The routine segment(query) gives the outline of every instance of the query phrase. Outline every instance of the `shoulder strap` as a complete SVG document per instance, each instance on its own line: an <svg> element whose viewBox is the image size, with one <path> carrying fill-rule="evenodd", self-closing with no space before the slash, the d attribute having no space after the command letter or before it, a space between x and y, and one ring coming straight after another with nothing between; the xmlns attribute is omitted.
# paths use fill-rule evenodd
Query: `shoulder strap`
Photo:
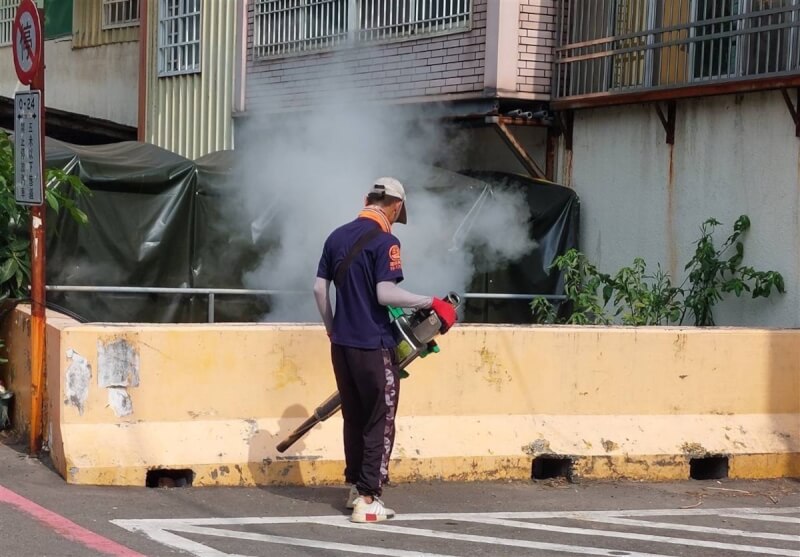
<svg viewBox="0 0 800 557"><path fill-rule="evenodd" d="M363 234L353 246L344 259L337 268L334 275L334 283L338 288L342 284L351 265L354 260L372 239L376 238L382 231L381 227L376 227Z"/></svg>

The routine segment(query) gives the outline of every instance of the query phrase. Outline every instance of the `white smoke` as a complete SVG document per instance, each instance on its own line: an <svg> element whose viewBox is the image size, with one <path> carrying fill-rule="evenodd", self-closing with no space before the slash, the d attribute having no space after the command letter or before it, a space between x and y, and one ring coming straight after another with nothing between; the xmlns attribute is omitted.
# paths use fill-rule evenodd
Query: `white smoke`
<svg viewBox="0 0 800 557"><path fill-rule="evenodd" d="M279 124L273 119L253 118L237 137L237 153L243 161L238 181L238 206L253 223L251 229L253 241L269 249L258 266L243 278L248 288L296 291L300 293L273 297L273 309L265 319L272 321L319 321L311 290L324 240L333 229L355 218L374 179L380 176L396 176L406 186L408 225L395 224L392 231L401 240L405 288L419 294L443 296L449 291L464 292L476 267L473 251L479 247L484 266L492 267L516 258L532 249L534 243L528 236L529 209L523 195L488 188L483 182L432 166L437 162L461 157L462 145L452 143L441 124L420 111L416 113L349 99L339 101L319 98L317 108L292 115ZM332 87L319 87L329 93Z"/></svg>

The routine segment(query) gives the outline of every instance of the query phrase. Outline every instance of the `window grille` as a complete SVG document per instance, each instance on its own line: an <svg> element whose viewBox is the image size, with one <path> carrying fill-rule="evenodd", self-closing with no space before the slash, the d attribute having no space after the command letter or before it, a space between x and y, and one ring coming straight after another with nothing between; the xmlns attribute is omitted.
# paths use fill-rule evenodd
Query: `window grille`
<svg viewBox="0 0 800 557"><path fill-rule="evenodd" d="M257 57L277 56L289 53L328 48L332 47L346 40L349 14L349 0L259 0L255 7L255 31L254 44Z"/></svg>
<svg viewBox="0 0 800 557"><path fill-rule="evenodd" d="M471 11L471 0L398 0L388 3L383 0L359 0L357 4L359 9L359 26L357 39L361 41L377 41L400 38L407 38L451 32L463 31L469 28Z"/></svg>
<svg viewBox="0 0 800 557"><path fill-rule="evenodd" d="M103 20L102 29L109 29L139 25L139 0L103 0Z"/></svg>
<svg viewBox="0 0 800 557"><path fill-rule="evenodd" d="M17 7L19 4L19 0L0 0L0 46L4 46L11 45L12 41L12 29Z"/></svg>
<svg viewBox="0 0 800 557"><path fill-rule="evenodd" d="M349 41L360 43L409 39L425 36L463 31L470 28L472 0L256 0L255 7L254 42L254 53L257 58L280 56L328 49Z"/></svg>
<svg viewBox="0 0 800 557"><path fill-rule="evenodd" d="M560 0L558 22L560 43L556 50L554 95L558 100L602 94L688 87L722 81L746 81L773 76L795 75L800 73L800 0L600 0L593 2L578 0Z"/></svg>
<svg viewBox="0 0 800 557"><path fill-rule="evenodd" d="M201 31L200 10L200 0L159 0L159 30L158 43L159 65L159 76L165 76L195 73L200 72L200 35Z"/></svg>

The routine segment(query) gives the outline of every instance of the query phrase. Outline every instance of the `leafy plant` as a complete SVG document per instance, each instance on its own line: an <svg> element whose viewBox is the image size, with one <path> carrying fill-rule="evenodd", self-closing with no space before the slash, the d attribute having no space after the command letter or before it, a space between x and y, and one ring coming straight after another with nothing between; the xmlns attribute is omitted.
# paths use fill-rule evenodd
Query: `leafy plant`
<svg viewBox="0 0 800 557"><path fill-rule="evenodd" d="M30 213L28 209L16 202L14 184L14 147L8 135L0 130L0 300L10 297L17 298L27 297L30 280L30 242L29 231ZM49 207L56 212L66 210L75 221L81 224L88 223L88 217L77 205L73 197L90 194L89 190L78 176L70 175L59 169L47 169L45 175L45 200Z"/></svg>
<svg viewBox="0 0 800 557"><path fill-rule="evenodd" d="M722 223L713 218L706 220L701 227L701 237L696 243L695 254L683 269L689 272L687 279L691 284L684 297L684 306L681 316L681 324L689 313L697 326L714 325L713 308L715 304L722 300L725 294L732 292L739 298L745 292L751 292L753 298L769 296L773 289L781 293L786 292L783 277L775 271L757 271L750 267L741 265L744 257L744 247L741 237L751 226L750 218L743 214L735 222L732 233L718 250L715 246L713 239L713 230Z"/></svg>
<svg viewBox="0 0 800 557"><path fill-rule="evenodd" d="M742 264L744 253L743 235L749 230L751 224L747 215L742 215L735 222L732 233L718 250L714 244L713 231L721 223L712 217L701 225L701 237L695 244L695 253L684 269L688 273L681 286L673 286L671 277L658 266L655 273L648 275L645 260L636 257L630 267L623 267L613 276L601 273L588 261L585 255L574 249L555 259L552 267L564 272L564 290L571 312L568 318L559 320L553 306L545 299L540 297L533 300L531 306L534 320L539 323L603 324L610 321L605 308L611 303L612 316L626 325L660 325L682 323L690 316L697 326L714 325L713 307L729 293L733 293L738 297L748 291L753 298L770 296L773 290L784 294L785 287L782 275L775 271L758 271ZM602 302L598 298L597 291L602 288Z"/></svg>
<svg viewBox="0 0 800 557"><path fill-rule="evenodd" d="M635 326L668 324L677 321L681 314L681 307L678 297L681 292L680 288L674 287L668 274L664 272L659 265L655 274L651 275L646 274L646 262L641 258L635 258L632 267L622 267L613 278L603 274L603 296L605 304L611 300L616 308L615 317L621 317L622 324Z"/></svg>
<svg viewBox="0 0 800 557"><path fill-rule="evenodd" d="M605 303L601 304L597 292L603 282L604 278L588 260L584 254L574 248L554 260L554 266L564 272L564 285L565 293L572 306L570 315L565 322L569 324L608 324L610 319L604 310ZM535 302L541 313L542 309L542 302ZM555 320L554 310L548 317Z"/></svg>

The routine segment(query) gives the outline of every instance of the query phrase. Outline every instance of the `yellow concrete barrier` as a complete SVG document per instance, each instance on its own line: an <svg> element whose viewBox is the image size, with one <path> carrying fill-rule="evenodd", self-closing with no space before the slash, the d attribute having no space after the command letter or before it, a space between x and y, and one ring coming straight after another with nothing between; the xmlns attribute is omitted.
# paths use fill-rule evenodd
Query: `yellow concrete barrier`
<svg viewBox="0 0 800 557"><path fill-rule="evenodd" d="M800 330L739 329L459 326L441 340L442 352L410 365L411 378L402 382L392 478L395 482L417 479L475 480L531 477L534 458L569 457L576 475L589 478L687 479L690 459L714 455L728 456L731 478L800 477ZM143 485L149 469L192 469L195 485L314 484L342 482L343 459L340 416L325 421L281 456L274 447L335 389L327 339L320 326L279 324L154 325L78 324L64 318L50 320L48 331L48 436L54 464L69 483ZM26 328L26 311L21 307L10 317L16 340ZM10 364L18 384L25 350L12 346Z"/></svg>

